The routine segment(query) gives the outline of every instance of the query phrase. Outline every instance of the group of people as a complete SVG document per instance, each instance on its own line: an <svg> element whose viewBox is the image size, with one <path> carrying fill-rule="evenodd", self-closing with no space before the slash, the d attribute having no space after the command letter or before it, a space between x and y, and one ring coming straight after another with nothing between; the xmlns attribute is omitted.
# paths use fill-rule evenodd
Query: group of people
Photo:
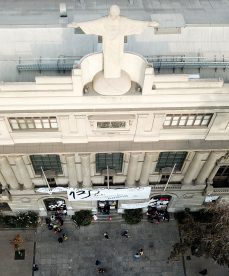
<svg viewBox="0 0 229 276"><path fill-rule="evenodd" d="M50 218L46 218L46 223L48 227L48 229L53 231L58 237L57 239L59 243L64 243L62 242L68 239L67 233L66 235L63 230L63 223L64 225L63 215L66 215L60 210L56 210L54 216L53 214Z"/></svg>
<svg viewBox="0 0 229 276"><path fill-rule="evenodd" d="M166 210L159 210L155 207L149 207L148 210L147 215L148 219L150 222L158 224L159 223L163 221L168 221L169 223L170 217L169 212Z"/></svg>
<svg viewBox="0 0 229 276"><path fill-rule="evenodd" d="M98 210L101 214L108 215L110 214L110 206L109 202L104 202L106 203L100 203L98 207Z"/></svg>
<svg viewBox="0 0 229 276"><path fill-rule="evenodd" d="M121 236L127 238L129 238L130 237L128 233L128 230L124 230L121 232ZM105 239L110 239L110 237L108 233L109 232L104 232L104 234L103 234Z"/></svg>

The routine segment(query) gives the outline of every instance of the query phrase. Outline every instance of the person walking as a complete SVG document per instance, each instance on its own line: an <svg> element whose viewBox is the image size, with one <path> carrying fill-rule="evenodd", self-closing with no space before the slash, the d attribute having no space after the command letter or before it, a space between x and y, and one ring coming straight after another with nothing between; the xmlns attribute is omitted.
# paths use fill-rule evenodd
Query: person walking
<svg viewBox="0 0 229 276"><path fill-rule="evenodd" d="M63 233L63 240L67 240L68 238L67 234L65 233Z"/></svg>
<svg viewBox="0 0 229 276"><path fill-rule="evenodd" d="M202 275L207 275L207 269L203 269L203 270L198 273Z"/></svg>
<svg viewBox="0 0 229 276"><path fill-rule="evenodd" d="M59 237L58 240L59 243L63 243L63 238L61 237Z"/></svg>
<svg viewBox="0 0 229 276"><path fill-rule="evenodd" d="M128 231L129 230L124 230L121 234L121 236L128 238L129 238Z"/></svg>
<svg viewBox="0 0 229 276"><path fill-rule="evenodd" d="M105 239L110 239L110 238L107 232L105 232L104 235Z"/></svg>
<svg viewBox="0 0 229 276"><path fill-rule="evenodd" d="M97 269L98 273L104 273L105 271L105 269L103 268L99 268Z"/></svg>
<svg viewBox="0 0 229 276"><path fill-rule="evenodd" d="M139 251L139 255L142 256L144 253L143 249L141 248Z"/></svg>
<svg viewBox="0 0 229 276"><path fill-rule="evenodd" d="M95 263L96 266L100 265L101 263L102 262L97 259Z"/></svg>

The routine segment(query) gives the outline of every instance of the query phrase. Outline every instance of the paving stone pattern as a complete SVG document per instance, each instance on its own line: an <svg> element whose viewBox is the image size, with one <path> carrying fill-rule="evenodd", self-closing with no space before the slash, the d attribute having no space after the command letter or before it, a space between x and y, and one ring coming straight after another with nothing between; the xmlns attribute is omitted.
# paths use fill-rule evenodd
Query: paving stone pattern
<svg viewBox="0 0 229 276"><path fill-rule="evenodd" d="M139 275L152 276L184 276L184 272L182 262L166 263L172 244L179 239L178 233L175 221L171 221L168 223L162 223L158 225L145 222L135 225L127 225L122 222L93 223L92 225L78 229L71 223L65 223L64 228L70 238L59 245L57 240L58 236L51 231L44 225L38 229L37 235L36 258L36 262L40 269L33 274L36 276L69 276L73 275L78 276L84 276L97 275L95 261L97 259L101 261L101 266L107 270L103 275L118 276L135 276ZM139 259L134 259L133 255L141 248L144 248L144 255ZM128 228L130 237L129 238L121 237L121 231ZM103 236L104 231L109 233L110 239L106 240Z"/></svg>

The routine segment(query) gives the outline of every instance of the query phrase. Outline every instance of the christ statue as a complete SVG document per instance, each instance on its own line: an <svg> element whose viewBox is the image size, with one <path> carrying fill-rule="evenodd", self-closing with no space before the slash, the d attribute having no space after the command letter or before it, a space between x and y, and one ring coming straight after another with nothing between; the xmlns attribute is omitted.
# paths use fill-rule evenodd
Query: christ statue
<svg viewBox="0 0 229 276"><path fill-rule="evenodd" d="M74 23L68 24L68 27L78 28L79 27L87 34L92 34L102 36L103 66L104 74L104 78L120 78L121 74L121 64L122 56L124 52L124 37L128 35L132 35L139 34L147 27L152 27L156 28L160 25L154 21L149 22L147 21L143 21L133 20L120 16L120 10L118 6L114 5L110 7L110 11L108 16L95 20L84 22Z"/></svg>

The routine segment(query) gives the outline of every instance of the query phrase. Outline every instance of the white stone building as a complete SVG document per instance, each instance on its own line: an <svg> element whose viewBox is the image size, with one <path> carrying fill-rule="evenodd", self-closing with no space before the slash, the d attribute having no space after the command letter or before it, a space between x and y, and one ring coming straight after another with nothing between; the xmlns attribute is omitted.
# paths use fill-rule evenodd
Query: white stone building
<svg viewBox="0 0 229 276"><path fill-rule="evenodd" d="M47 202L54 198L64 199L68 210L91 209L96 212L98 205L97 201L85 202L81 201L69 202L65 192L51 195L38 193L37 188L48 186L41 172L41 166L51 186L95 189L109 186L114 189L151 186L151 197L159 195L171 196L169 210L173 212L187 208L200 209L207 195L217 195L222 200L229 200L229 86L228 82L229 36L228 19L219 6L210 9L195 8L200 14L188 13L191 8L169 10L158 6L158 12L153 8L145 11L139 2L123 1L122 13L128 17L146 20L150 18L160 21L161 27L158 31L147 30L141 35L128 37L126 41L126 52L122 68L130 75L132 83L131 89L123 95L102 95L95 92L91 84L96 73L102 69L101 53L95 53L101 49L100 37L78 34L65 26L67 22L97 18L107 13L107 6L98 3L98 15L90 6L91 0L78 3L78 10L69 9L69 17L62 18L46 16L42 24L28 15L22 18L18 10L18 17L13 18L10 25L0 27L0 36L4 38L0 46L1 61L0 66L0 176L1 189L0 204L2 210L22 211L27 210L38 210L42 216L47 212ZM142 203L148 200L130 201L119 200L116 204L117 210L121 212L123 203ZM159 1L147 1L148 5L157 3L159 6ZM222 14L220 23L217 15ZM19 18L21 26L15 22ZM48 18L54 22L44 22ZM65 57L60 63L60 55ZM175 25L167 24L168 20ZM214 9L215 16L211 18ZM204 21L201 14L205 14Z"/></svg>

